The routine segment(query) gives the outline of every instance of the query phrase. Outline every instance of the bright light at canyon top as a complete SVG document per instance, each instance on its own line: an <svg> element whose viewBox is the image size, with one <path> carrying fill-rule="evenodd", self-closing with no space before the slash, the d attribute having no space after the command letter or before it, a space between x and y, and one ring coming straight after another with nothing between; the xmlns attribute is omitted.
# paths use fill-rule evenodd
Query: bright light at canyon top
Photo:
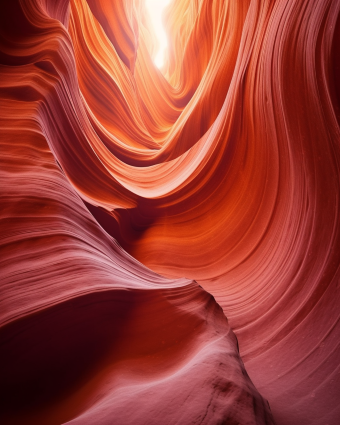
<svg viewBox="0 0 340 425"><path fill-rule="evenodd" d="M146 8L150 16L153 27L158 40L159 45L159 49L156 56L154 60L155 64L159 69L163 67L165 58L165 54L168 44L167 36L164 28L162 16L165 8L172 0L145 0Z"/></svg>

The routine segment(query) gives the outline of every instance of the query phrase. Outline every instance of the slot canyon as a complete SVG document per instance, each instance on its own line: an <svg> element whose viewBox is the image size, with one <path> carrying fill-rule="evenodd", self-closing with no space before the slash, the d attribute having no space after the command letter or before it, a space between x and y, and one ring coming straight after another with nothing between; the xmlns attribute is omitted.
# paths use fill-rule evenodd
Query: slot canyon
<svg viewBox="0 0 340 425"><path fill-rule="evenodd" d="M0 423L4 425L340 425L340 0L167 0L162 14L157 1L139 0L0 0L0 171L1 181L0 226ZM156 29L161 22L163 38L157 38Z"/></svg>

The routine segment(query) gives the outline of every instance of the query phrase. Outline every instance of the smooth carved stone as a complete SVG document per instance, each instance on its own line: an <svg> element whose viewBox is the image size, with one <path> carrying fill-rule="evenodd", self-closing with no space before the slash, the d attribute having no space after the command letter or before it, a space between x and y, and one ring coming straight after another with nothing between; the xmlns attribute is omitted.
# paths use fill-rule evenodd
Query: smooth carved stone
<svg viewBox="0 0 340 425"><path fill-rule="evenodd" d="M8 0L0 3L0 149L1 165L0 252L1 274L0 311L0 422L6 424L58 425L62 423L83 424L227 424L336 425L340 424L339 381L340 231L339 220L340 108L340 2L336 0L196 0L172 0L163 18L170 45L162 72L153 63L156 45L144 0Z"/></svg>

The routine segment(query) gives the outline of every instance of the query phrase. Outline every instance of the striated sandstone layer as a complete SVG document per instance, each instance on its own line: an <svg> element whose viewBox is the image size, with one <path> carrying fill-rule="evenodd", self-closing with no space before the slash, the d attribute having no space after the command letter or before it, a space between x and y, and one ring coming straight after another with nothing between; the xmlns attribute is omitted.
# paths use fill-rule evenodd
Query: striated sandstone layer
<svg viewBox="0 0 340 425"><path fill-rule="evenodd" d="M340 2L336 0L173 0L166 12L165 21L169 39L169 54L161 72L153 63L157 46L143 0L5 0L0 4L1 196L1 422L11 424L237 424L338 425L340 418L340 323L340 243L339 210L340 143ZM238 338L241 355L252 381L247 376L232 329Z"/></svg>

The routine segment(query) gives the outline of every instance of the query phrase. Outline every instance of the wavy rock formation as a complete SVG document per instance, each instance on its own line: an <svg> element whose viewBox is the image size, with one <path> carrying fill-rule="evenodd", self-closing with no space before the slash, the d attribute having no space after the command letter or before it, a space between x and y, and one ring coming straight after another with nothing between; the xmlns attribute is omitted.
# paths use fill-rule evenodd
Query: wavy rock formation
<svg viewBox="0 0 340 425"><path fill-rule="evenodd" d="M1 398L1 424L231 424L338 425L340 418L340 353L339 296L340 266L339 188L340 162L340 2L336 0L173 0L166 12L166 26L170 42L168 57L161 73L153 63L156 47L144 0L6 0L0 4L1 196Z"/></svg>

